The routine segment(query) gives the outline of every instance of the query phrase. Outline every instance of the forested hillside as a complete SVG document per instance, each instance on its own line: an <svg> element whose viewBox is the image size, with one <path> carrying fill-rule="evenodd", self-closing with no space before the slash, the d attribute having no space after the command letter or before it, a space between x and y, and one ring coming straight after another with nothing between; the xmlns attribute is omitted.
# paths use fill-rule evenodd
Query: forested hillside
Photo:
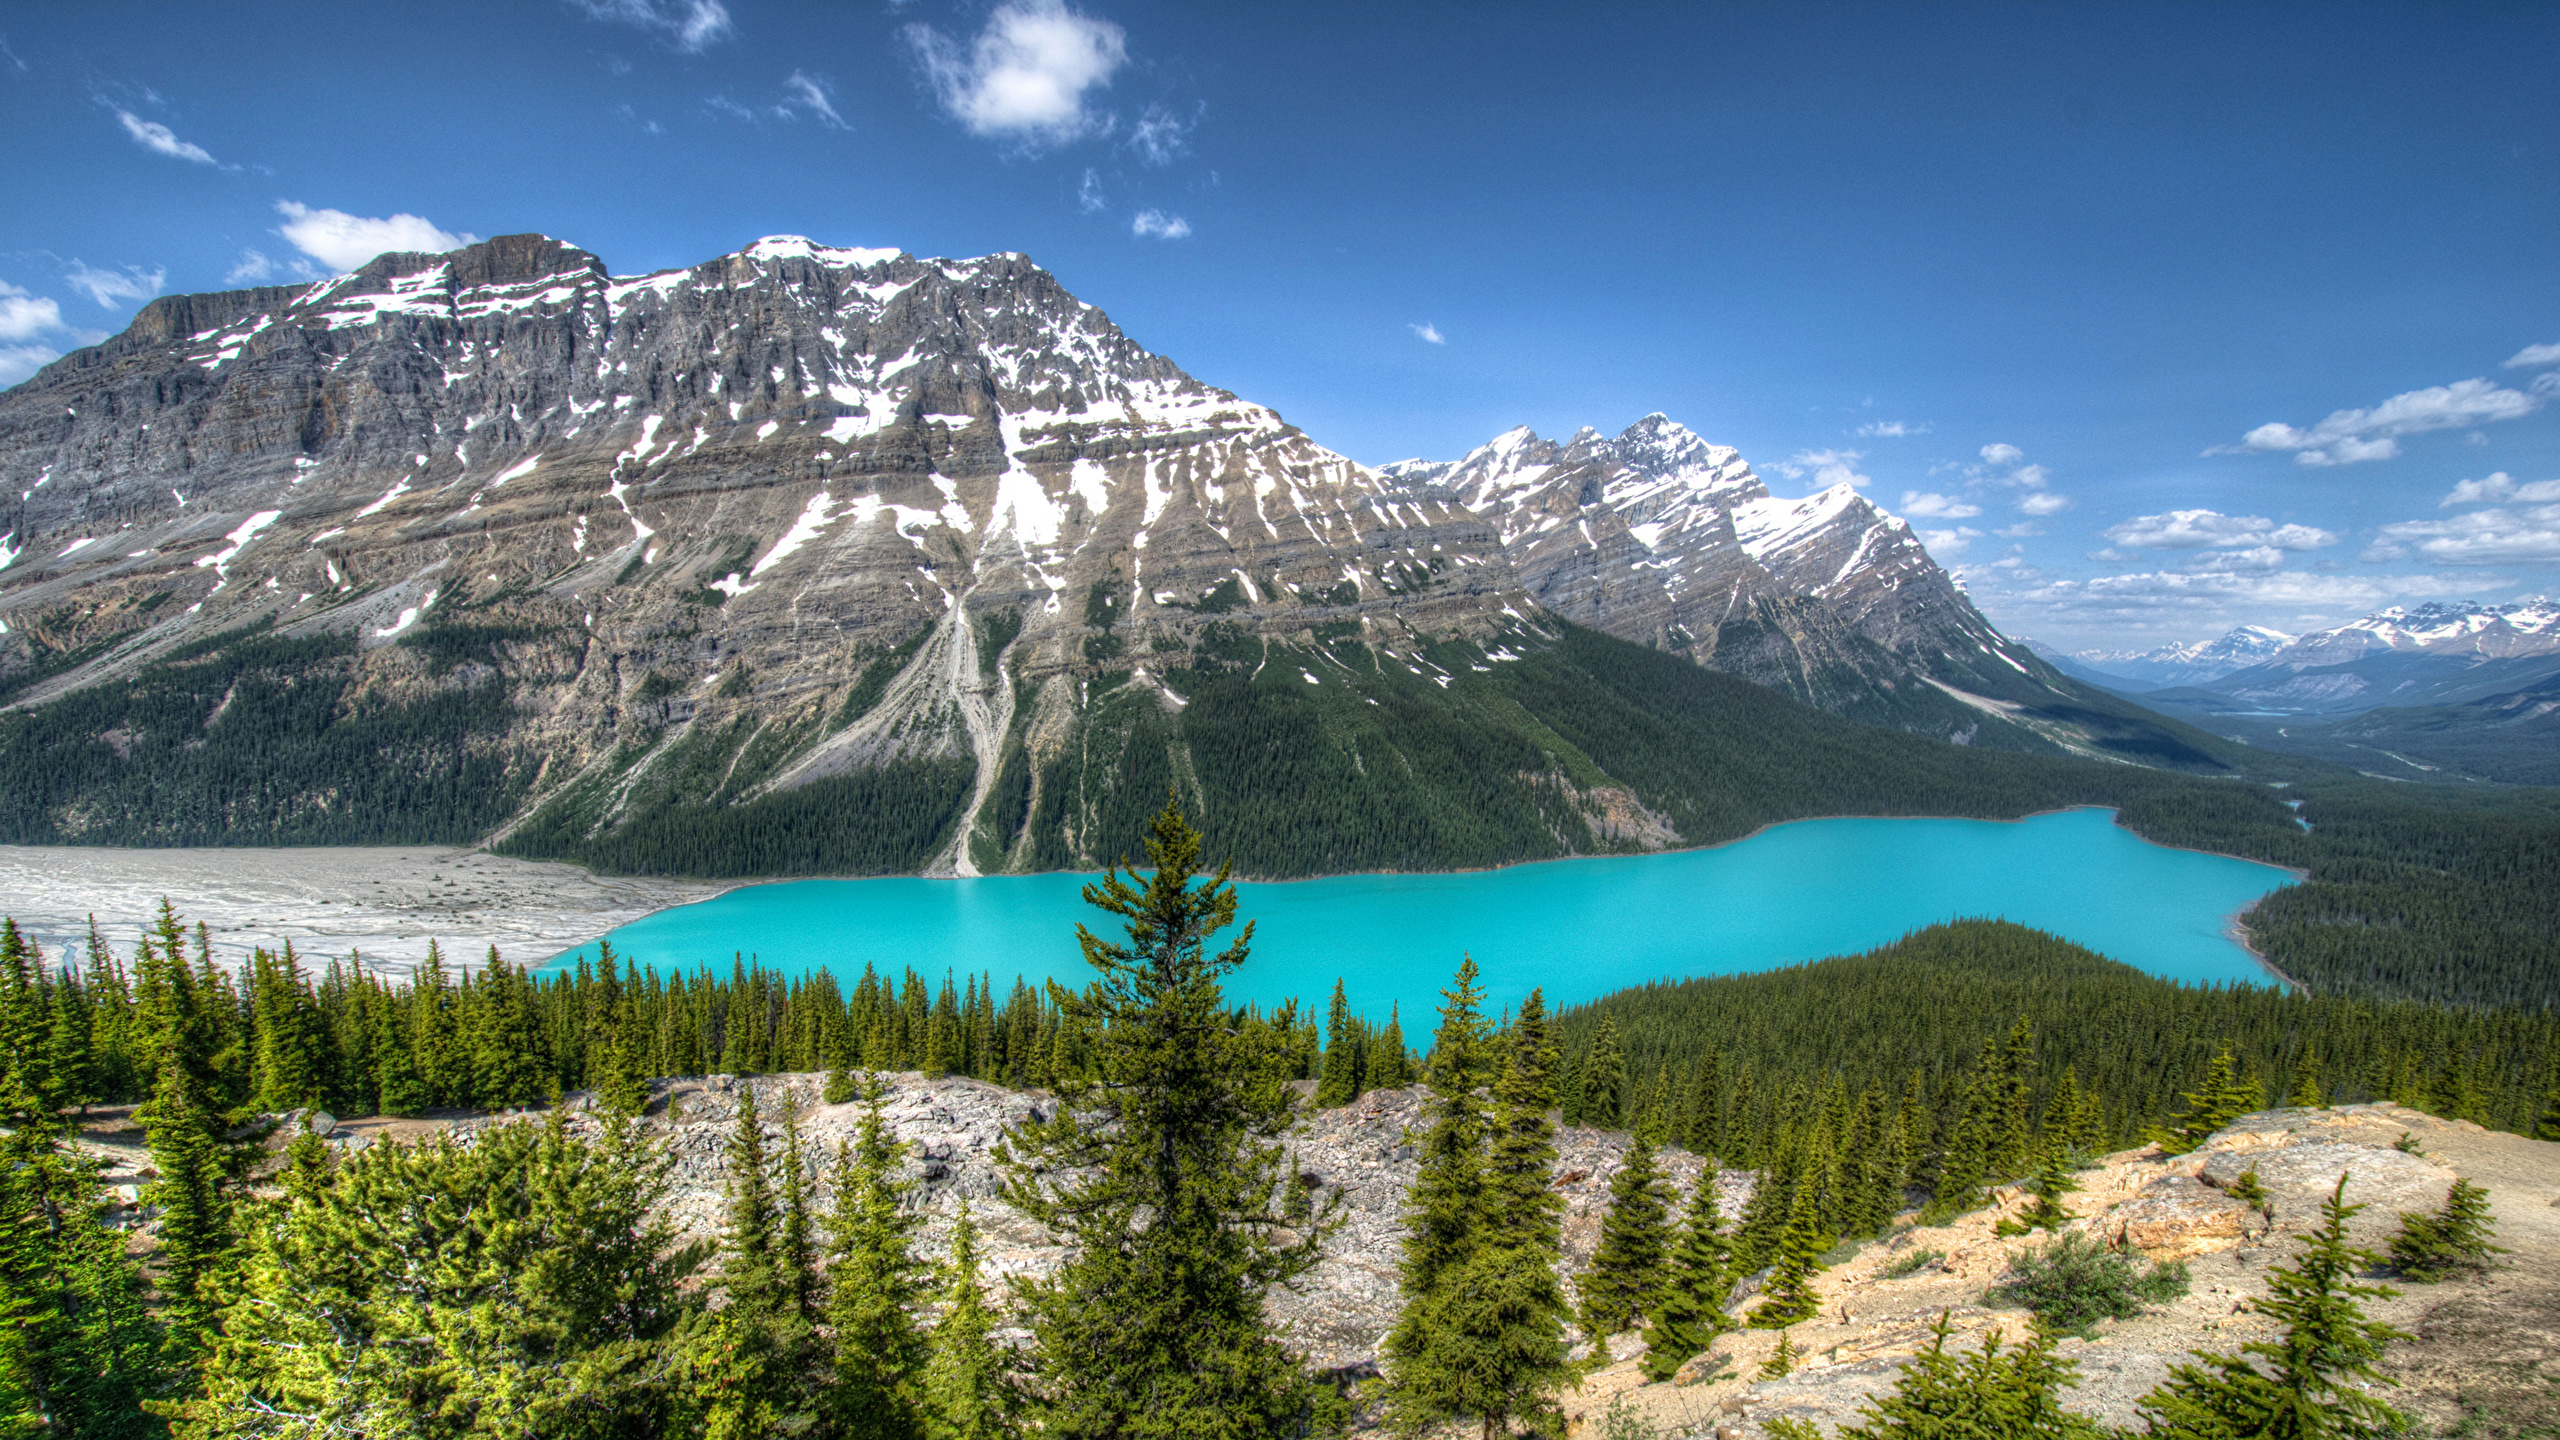
<svg viewBox="0 0 2560 1440"><path fill-rule="evenodd" d="M1929 927L1876 951L1754 974L1683 980L1632 988L1558 1013L1567 1117L1605 1125L1661 1108L1670 1131L1727 1156L1755 1154L1814 1115L1865 1092L1942 1113L1968 1073L1987 1064L2016 1068L2021 1119L2032 1129L2076 1096L2097 1096L2105 1118L2091 1138L2108 1146L2133 1143L2201 1089L2226 1051L2251 1110L2309 1093L2340 1104L2379 1099L2525 1134L2560 1119L2560 1020L2547 1011L2482 1010L2290 993L2268 986L2187 986L2155 978L2042 932L1991 920Z"/></svg>

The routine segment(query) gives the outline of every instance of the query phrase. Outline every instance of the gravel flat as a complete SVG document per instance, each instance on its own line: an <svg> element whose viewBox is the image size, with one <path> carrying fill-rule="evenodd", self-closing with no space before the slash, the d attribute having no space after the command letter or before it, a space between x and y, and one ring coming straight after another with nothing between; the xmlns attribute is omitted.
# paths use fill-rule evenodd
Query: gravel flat
<svg viewBox="0 0 2560 1440"><path fill-rule="evenodd" d="M711 882L600 876L568 864L521 861L456 847L341 847L146 849L0 846L0 908L53 957L82 946L90 915L120 957L166 898L186 924L207 923L217 957L236 965L255 947L278 949L288 940L311 963L357 955L373 969L399 974L423 960L430 941L438 942L449 964L478 965L492 945L515 964L535 963L662 908L711 898L731 886Z"/></svg>

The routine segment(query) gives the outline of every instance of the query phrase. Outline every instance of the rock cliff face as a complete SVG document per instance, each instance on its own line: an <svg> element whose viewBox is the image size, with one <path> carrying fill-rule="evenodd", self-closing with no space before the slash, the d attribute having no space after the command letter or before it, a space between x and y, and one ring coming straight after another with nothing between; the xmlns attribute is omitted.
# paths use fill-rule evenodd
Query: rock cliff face
<svg viewBox="0 0 2560 1440"><path fill-rule="evenodd" d="M1178 720L1200 677L1226 665L1323 684L1334 668L1438 687L1548 644L1555 615L1772 685L1838 713L1944 736L2044 749L2051 741L1987 703L2053 700L2058 677L1983 621L1902 524L1846 489L1791 502L1771 497L1740 458L1658 417L1558 446L1518 431L1453 464L1368 470L1138 345L1019 254L955 261L773 238L691 269L617 279L591 254L543 236L508 236L444 255L388 254L329 282L155 300L122 336L66 357L0 400L0 694L18 709L127 682L194 694L164 669L254 628L275 645L221 675L193 723L324 681L338 713L376 717L376 765L419 768L448 796L440 839L491 833L531 850L647 869L737 837L631 829L638 813L730 811L830 783L827 816L878 819L878 869L1036 868L1108 858L1130 830L1119 797L1191 783L1204 762ZM274 803L279 814L321 815L369 793L340 756ZM20 838L132 837L84 792L60 802ZM135 723L100 710L98 770L133 764ZM1628 810L1623 794L1574 801L1603 820ZM790 848L788 816L759 823L760 844ZM419 759L441 733L475 757Z"/></svg>

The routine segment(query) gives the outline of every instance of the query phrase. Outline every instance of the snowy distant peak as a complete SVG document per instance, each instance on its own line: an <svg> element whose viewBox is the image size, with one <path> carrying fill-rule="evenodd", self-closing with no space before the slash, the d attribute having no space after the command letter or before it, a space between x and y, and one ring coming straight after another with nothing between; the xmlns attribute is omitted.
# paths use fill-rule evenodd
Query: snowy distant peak
<svg viewBox="0 0 2560 1440"><path fill-rule="evenodd" d="M2084 650L2065 657L2116 676L2165 686L2202 684L2263 663L2294 642L2297 637L2265 626L2241 625L2210 641L2172 642L2144 650Z"/></svg>
<svg viewBox="0 0 2560 1440"><path fill-rule="evenodd" d="M2544 595L2497 606L2471 602L2435 602L2413 607L2390 607L2335 628L2306 635L2268 657L2269 662L2298 668L2343 663L2380 651L2475 656L2485 660L2560 652L2560 605Z"/></svg>
<svg viewBox="0 0 2560 1440"><path fill-rule="evenodd" d="M828 246L800 236L778 235L762 238L739 252L739 257L752 260L810 259L829 267L866 269L896 260L907 253L897 248L868 248Z"/></svg>

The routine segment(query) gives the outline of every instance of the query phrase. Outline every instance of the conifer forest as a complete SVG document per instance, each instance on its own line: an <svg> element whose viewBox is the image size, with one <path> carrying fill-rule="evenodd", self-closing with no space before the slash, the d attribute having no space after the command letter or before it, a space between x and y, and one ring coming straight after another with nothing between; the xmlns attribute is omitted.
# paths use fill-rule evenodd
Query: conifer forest
<svg viewBox="0 0 2560 1440"><path fill-rule="evenodd" d="M615 957L534 975L495 957L463 971L434 958L407 982L261 951L237 974L213 962L208 935L165 906L127 949L94 932L81 955L47 955L0 923L0 1080L8 1212L0 1398L29 1435L1321 1435L1359 1423L1553 1433L1570 1384L1634 1333L1662 1378L1735 1326L1786 1330L1815 1305L1810 1285L1841 1241L1976 1209L2000 1183L2058 1196L2087 1157L2149 1140L2174 1152L2265 1106L2384 1100L2505 1130L2560 1136L2560 1025L2547 1010L2472 1009L2161 981L2039 932L1995 921L1936 926L1873 952L1768 973L1642 987L1550 1013L1539 993L1495 1008L1462 958L1427 1033L1330 1006L1231 1007L1220 982L1251 959L1252 926L1177 805L1152 821L1148 867L1089 885L1095 920L1074 934L1093 979L1001 994L976 977L660 972ZM1415 1085L1423 1098L1398 1279L1403 1306L1375 1378L1313 1372L1272 1334L1261 1297L1304 1276L1339 1217L1283 1164L1282 1138L1299 1115ZM903 1070L1053 1094L1059 1104L1006 1138L1005 1203L1070 1243L1064 1270L1006 1285L983 1273L965 1210L945 1261L920 1253L874 1076ZM659 1076L825 1072L827 1101L868 1105L855 1144L815 1154L792 1107L764 1115L743 1087L716 1243L681 1243L661 1211L669 1158L639 1123ZM1631 1132L1591 1265L1567 1285L1550 1174L1576 1128ZM123 1105L147 1136L157 1243L140 1255L73 1136L89 1110ZM2260 1433L2176 1428L2264 1401L2268 1382L2315 1395L2333 1370L2268 1381L2243 1364L2164 1391L2151 1434ZM522 1111L472 1135L332 1147L302 1117ZM2486 1245L2477 1202L2409 1235L2410 1265L2459 1267ZM1703 1185L1683 1196L1657 1158L1682 1151L1758 1177L1733 1214ZM2011 1364L2051 1392L2050 1335L2037 1332ZM1958 1386L1933 1354L1905 1382Z"/></svg>

